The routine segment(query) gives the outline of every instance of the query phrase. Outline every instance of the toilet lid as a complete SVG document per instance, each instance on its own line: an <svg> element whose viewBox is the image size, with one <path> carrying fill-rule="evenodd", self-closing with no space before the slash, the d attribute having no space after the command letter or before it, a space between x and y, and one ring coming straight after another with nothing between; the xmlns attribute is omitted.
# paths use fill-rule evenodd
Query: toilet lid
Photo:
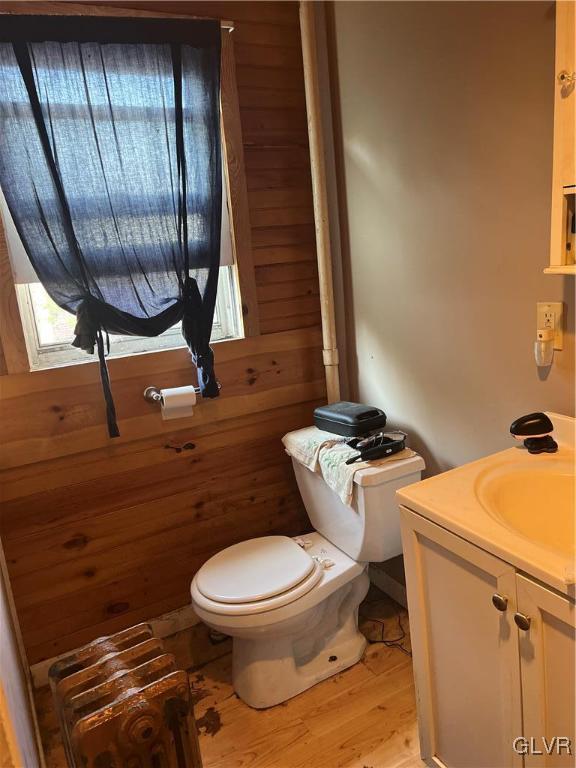
<svg viewBox="0 0 576 768"><path fill-rule="evenodd" d="M309 576L314 569L315 564L310 555L290 538L283 536L269 536L248 540L228 547L211 558L201 568L195 577L198 591L211 600L223 603L249 603L270 598L290 590Z"/></svg>

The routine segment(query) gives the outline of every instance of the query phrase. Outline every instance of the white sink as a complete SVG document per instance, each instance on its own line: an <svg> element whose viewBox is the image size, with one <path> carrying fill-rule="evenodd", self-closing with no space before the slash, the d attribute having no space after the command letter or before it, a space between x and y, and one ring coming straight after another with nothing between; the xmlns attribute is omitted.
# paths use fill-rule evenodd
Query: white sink
<svg viewBox="0 0 576 768"><path fill-rule="evenodd" d="M576 560L575 419L557 414L549 414L554 424L554 436L559 445L558 453L531 455L521 446L502 451L401 489L397 495L403 505L482 548L555 589L573 597L576 593Z"/></svg>
<svg viewBox="0 0 576 768"><path fill-rule="evenodd" d="M496 467L480 474L476 483L476 493L482 506L500 522L530 540L567 556L574 556L575 528L575 480L573 467L566 461L548 462L540 467L531 455L528 461L519 462L516 466Z"/></svg>

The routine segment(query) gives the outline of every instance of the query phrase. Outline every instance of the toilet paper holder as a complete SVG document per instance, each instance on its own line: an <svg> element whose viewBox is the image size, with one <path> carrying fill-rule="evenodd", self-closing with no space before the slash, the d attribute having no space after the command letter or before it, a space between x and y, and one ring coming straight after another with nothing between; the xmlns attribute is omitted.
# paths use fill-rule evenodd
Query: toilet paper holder
<svg viewBox="0 0 576 768"><path fill-rule="evenodd" d="M153 403L162 403L162 396L161 392L159 388L153 386L149 386L144 390L143 395L144 399L148 402ZM201 390L199 386L194 388L195 394L200 394ZM220 390L221 388L220 382L217 382L218 389Z"/></svg>
<svg viewBox="0 0 576 768"><path fill-rule="evenodd" d="M162 403L162 396L161 392L159 388L153 386L149 386L144 390L143 395L144 399L148 402L155 403ZM200 394L200 387L193 387L196 394Z"/></svg>

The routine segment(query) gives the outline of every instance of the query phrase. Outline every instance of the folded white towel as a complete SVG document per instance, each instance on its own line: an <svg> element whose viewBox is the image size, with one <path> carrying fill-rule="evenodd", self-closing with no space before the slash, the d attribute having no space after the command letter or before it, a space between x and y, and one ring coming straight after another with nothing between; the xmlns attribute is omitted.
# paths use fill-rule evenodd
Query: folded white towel
<svg viewBox="0 0 576 768"><path fill-rule="evenodd" d="M356 462L350 465L345 464L347 460L359 452L345 444L348 438L320 430L315 427L308 427L303 429L288 433L282 439L286 452L305 466L310 470L321 474L328 485L340 498L345 505L351 506L353 498L354 482L355 475L359 470L380 465L392 461L396 461L412 457L416 454L411 449L407 448L395 454L374 461Z"/></svg>
<svg viewBox="0 0 576 768"><path fill-rule="evenodd" d="M321 430L313 426L302 429L287 433L282 439L282 441L287 453L312 471L315 472L319 470L319 456L320 450L324 447L331 447L339 443L345 444L346 437L340 436Z"/></svg>

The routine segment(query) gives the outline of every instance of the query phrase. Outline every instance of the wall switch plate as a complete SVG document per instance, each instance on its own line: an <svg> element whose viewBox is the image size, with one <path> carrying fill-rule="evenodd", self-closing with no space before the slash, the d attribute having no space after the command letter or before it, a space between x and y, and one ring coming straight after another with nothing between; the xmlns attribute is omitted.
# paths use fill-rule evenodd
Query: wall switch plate
<svg viewBox="0 0 576 768"><path fill-rule="evenodd" d="M545 328L554 330L554 350L563 350L563 324L564 306L563 302L537 302L537 330Z"/></svg>

